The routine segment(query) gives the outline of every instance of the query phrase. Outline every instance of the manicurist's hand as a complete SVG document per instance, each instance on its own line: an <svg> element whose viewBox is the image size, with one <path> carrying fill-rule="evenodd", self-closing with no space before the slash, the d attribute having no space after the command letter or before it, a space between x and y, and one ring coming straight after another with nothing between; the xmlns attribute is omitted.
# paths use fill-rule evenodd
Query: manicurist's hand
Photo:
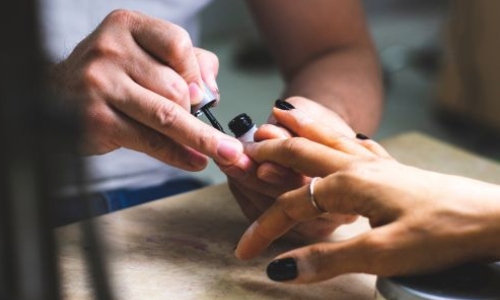
<svg viewBox="0 0 500 300"><path fill-rule="evenodd" d="M186 31L176 25L135 12L121 10L110 13L103 21L96 30L79 44L67 59L54 66L51 70L52 86L57 93L71 105L79 107L83 114L86 131L86 138L83 146L86 154L102 154L123 147L143 152L164 162L188 170L200 170L207 165L207 155L223 165L236 163L242 153L242 146L236 139L225 135L200 121L190 114L190 106L199 103L202 98L203 80L214 93L218 94L215 78L218 71L218 59L213 53L193 47L189 36Z"/></svg>
<svg viewBox="0 0 500 300"><path fill-rule="evenodd" d="M268 267L268 274L271 279L296 283L317 282L345 273L360 272L388 276L417 273L434 270L471 260L500 260L500 188L494 185L460 177L431 172L403 165L391 158L380 145L370 140L355 140L323 130L321 126L309 126L300 134L304 137L285 140L268 140L246 146L246 152L257 162L272 161L312 177L322 177L314 184L314 198L317 208L311 201L309 185L282 195L258 220L254 222L241 239L236 250L236 256L246 260L257 255L279 237L298 224L331 213L358 214L368 218L373 229L353 239L334 243L321 243L288 252L279 256ZM289 126L297 120L308 117L298 111L279 112L278 117ZM360 155L361 151L368 151L372 153Z"/></svg>

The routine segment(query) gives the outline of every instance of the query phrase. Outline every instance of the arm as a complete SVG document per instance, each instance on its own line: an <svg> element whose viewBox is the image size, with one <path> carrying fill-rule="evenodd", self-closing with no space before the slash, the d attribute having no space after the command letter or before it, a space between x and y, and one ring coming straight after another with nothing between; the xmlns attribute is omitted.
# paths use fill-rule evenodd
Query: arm
<svg viewBox="0 0 500 300"><path fill-rule="evenodd" d="M248 4L252 11L261 33L274 56L284 76L287 86L284 96L301 96L288 100L297 107L310 111L316 116L326 113L323 107L310 103L310 99L337 113L357 132L373 134L378 124L382 108L382 89L376 53L367 28L360 0L325 0L295 1L292 6L288 0L247 0Z"/></svg>

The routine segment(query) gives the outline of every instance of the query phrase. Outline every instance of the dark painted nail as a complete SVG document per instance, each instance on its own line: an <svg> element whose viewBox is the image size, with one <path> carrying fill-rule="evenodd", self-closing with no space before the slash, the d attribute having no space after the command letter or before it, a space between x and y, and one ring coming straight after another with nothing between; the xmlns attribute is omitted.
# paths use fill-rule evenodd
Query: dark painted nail
<svg viewBox="0 0 500 300"><path fill-rule="evenodd" d="M296 263L294 258L285 258L283 259L279 259L271 262L267 267L267 274L270 279L276 281L285 281L295 279L297 276L297 268Z"/></svg>
<svg viewBox="0 0 500 300"><path fill-rule="evenodd" d="M370 138L363 134L359 133L357 133L356 136L356 138L362 140L366 140L370 139Z"/></svg>
<svg viewBox="0 0 500 300"><path fill-rule="evenodd" d="M275 107L282 110L291 110L296 108L291 104L287 102L280 99L277 99L275 102Z"/></svg>

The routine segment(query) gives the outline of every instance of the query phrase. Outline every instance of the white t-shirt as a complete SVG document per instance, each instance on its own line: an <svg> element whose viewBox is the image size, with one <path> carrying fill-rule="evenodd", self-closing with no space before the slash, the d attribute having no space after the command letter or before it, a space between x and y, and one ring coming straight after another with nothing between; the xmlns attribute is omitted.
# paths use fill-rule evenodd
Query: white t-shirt
<svg viewBox="0 0 500 300"><path fill-rule="evenodd" d="M116 9L122 9L133 10L174 23L184 28L189 32L194 43L198 40L197 17L198 12L212 0L58 0L40 0L40 7L45 49L50 59L56 62L66 58L78 43L95 29L107 14ZM85 161L88 171L89 189L93 191L107 190L123 187L135 188L158 184L171 178L186 175L184 171L168 166L144 154L123 148L104 155L87 157Z"/></svg>

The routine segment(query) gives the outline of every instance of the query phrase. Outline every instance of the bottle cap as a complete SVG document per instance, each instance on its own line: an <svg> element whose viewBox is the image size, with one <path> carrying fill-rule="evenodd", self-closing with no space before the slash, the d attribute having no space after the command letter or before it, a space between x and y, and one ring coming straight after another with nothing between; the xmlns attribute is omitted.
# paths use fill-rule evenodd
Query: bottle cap
<svg viewBox="0 0 500 300"><path fill-rule="evenodd" d="M231 131L236 136L234 137L239 137L246 133L247 132L255 125L252 120L247 114L243 113L237 116L231 120L228 124L228 126Z"/></svg>

